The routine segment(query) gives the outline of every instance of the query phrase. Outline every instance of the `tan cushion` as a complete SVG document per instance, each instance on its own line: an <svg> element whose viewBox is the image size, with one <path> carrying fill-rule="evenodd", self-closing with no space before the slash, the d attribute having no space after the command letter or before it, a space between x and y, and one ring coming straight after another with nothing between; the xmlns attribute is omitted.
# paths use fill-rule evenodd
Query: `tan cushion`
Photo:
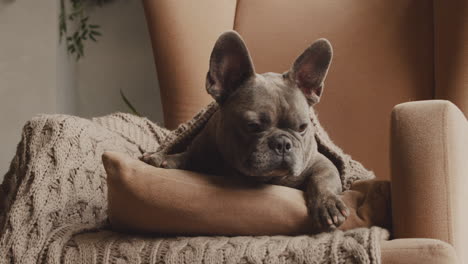
<svg viewBox="0 0 468 264"><path fill-rule="evenodd" d="M466 203L468 199L468 121L460 110L453 104L447 101L439 100L432 100L400 104L395 107L392 116L392 201L394 237L399 238L434 238L453 244L461 260L468 261L468 255L465 248L468 243L468 212Z"/></svg>
<svg viewBox="0 0 468 264"><path fill-rule="evenodd" d="M454 249L450 244L434 239L394 239L396 240L384 241L381 244L381 248L382 264L455 264L460 263Z"/></svg>
<svg viewBox="0 0 468 264"><path fill-rule="evenodd" d="M292 188L273 185L251 185L220 177L204 175L187 171L162 169L153 167L120 153L106 152L103 156L104 165L107 172L109 209L109 218L113 227L117 229L137 232L194 235L200 234L209 235L274 235L281 234L288 235L310 233L310 224L303 192ZM345 201L352 210L351 216L341 228L346 229L375 225L388 225L389 213L388 182L371 182L358 183L355 189L344 194Z"/></svg>

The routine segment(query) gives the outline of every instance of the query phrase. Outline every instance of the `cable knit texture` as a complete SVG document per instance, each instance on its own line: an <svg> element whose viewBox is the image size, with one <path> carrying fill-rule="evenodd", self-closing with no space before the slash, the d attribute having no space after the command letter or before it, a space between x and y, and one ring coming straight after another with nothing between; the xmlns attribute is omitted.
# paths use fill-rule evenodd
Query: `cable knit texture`
<svg viewBox="0 0 468 264"><path fill-rule="evenodd" d="M379 241L388 237L388 233L381 228L359 229L344 232L338 231L311 236L237 237L145 237L128 234L120 234L110 230L107 218L107 195L106 176L101 159L102 153L107 150L122 152L136 158L144 152L158 150L168 152L184 148L217 109L217 104L211 104L192 120L172 132L162 128L147 119L120 113L90 120L64 115L45 115L37 117L26 123L15 156L0 188L0 263L207 263L380 263L380 246ZM373 174L346 155L331 142L313 113L314 124L319 128L317 136L321 151L333 160L340 170L344 187L348 187L353 180L371 178Z"/></svg>

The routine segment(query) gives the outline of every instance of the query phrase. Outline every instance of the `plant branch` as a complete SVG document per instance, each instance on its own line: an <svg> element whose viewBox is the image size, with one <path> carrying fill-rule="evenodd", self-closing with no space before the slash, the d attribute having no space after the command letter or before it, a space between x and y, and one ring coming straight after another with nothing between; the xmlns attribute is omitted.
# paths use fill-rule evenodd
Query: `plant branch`
<svg viewBox="0 0 468 264"><path fill-rule="evenodd" d="M96 42L98 37L102 36L99 25L89 23L89 17L86 12L90 1L100 6L106 1L104 0L60 0L59 29L60 43L64 38L66 41L67 53L75 55L76 60L78 60L84 56L84 51L85 43L89 40ZM69 23L77 23L74 31L69 34ZM71 9L69 15L67 12L67 8L66 1L71 2Z"/></svg>

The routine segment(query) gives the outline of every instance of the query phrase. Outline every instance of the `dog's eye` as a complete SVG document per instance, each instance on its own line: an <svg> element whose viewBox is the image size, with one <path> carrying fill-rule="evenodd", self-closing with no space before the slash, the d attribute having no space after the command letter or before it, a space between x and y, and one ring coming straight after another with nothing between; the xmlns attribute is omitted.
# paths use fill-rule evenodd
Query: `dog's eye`
<svg viewBox="0 0 468 264"><path fill-rule="evenodd" d="M253 122L247 124L247 129L248 127L249 132L256 133L258 133L262 131L262 127L261 124Z"/></svg>
<svg viewBox="0 0 468 264"><path fill-rule="evenodd" d="M305 131L307 128L308 124L306 123L302 124L299 126L299 132L301 133L305 132Z"/></svg>

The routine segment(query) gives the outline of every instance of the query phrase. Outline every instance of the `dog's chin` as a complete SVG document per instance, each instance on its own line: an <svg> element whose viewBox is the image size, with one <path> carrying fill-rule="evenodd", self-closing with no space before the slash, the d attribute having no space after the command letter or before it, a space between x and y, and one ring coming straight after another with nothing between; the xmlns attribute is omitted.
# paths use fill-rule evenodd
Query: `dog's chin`
<svg viewBox="0 0 468 264"><path fill-rule="evenodd" d="M291 175L290 170L286 169L279 169L265 170L261 170L254 168L237 168L238 173L244 175L242 176L253 177L264 178L269 177L267 178L278 177L282 177L286 176Z"/></svg>

